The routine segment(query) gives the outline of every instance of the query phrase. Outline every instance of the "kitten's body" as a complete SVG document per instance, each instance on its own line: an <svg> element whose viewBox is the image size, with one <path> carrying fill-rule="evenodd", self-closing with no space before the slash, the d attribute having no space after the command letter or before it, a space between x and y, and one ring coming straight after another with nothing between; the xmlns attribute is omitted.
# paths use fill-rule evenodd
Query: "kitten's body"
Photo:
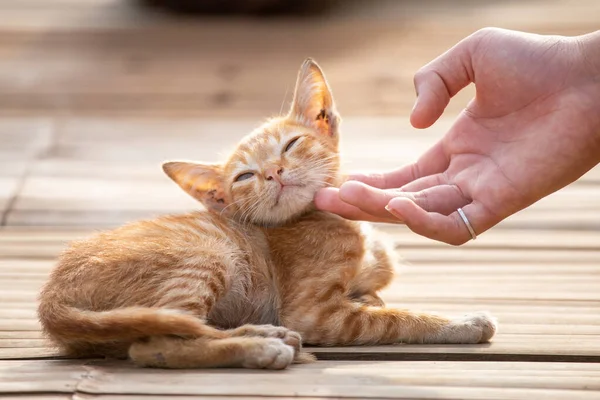
<svg viewBox="0 0 600 400"><path fill-rule="evenodd" d="M263 228L252 225L242 225L206 211L163 217L156 220L138 222L72 245L62 256L60 265L53 273L52 282L61 289L55 291L45 290L42 314L65 302L79 310L105 311L129 306L185 310L205 319L209 325L222 329L232 329L246 324L298 326L290 314L302 304L314 313L313 302L326 301L341 292L360 301L361 296L377 298L376 291L388 284L392 276L392 265L385 250L365 251L365 237L359 223L345 220L330 214L316 211L308 213L291 223L275 228ZM73 354L98 354L98 345L68 337L66 341L60 340L64 333L52 338ZM126 356L127 346L118 345L108 352L114 356ZM222 273L209 268L212 264L223 265ZM339 257L344 257L343 268L327 268L340 263ZM345 344L338 340L331 340L326 344ZM74 326L73 336L83 336ZM305 317L319 317L307 311ZM332 246L332 237L341 246ZM128 344L132 342L128 337L123 343Z"/></svg>
<svg viewBox="0 0 600 400"><path fill-rule="evenodd" d="M121 357L129 355L139 365L179 368L192 367L237 366L256 368L285 368L300 352L300 333L305 342L320 345L377 344L400 342L427 343L476 343L489 340L495 331L494 321L482 313L455 320L385 308L376 293L393 279L393 251L368 226L312 209L312 195L322 187L339 184L338 129L339 121L328 86L318 66L307 60L300 72L291 115L269 121L243 140L228 161L221 166L186 163L165 163L165 171L185 190L207 206L207 210L134 223L74 244L64 253L42 293L39 314L46 333L69 354L79 356L98 354Z"/></svg>

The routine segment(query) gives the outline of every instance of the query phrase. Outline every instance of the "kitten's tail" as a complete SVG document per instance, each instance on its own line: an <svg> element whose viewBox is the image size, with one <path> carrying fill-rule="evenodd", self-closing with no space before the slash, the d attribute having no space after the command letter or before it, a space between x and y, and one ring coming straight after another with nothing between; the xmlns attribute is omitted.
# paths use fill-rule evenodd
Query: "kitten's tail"
<svg viewBox="0 0 600 400"><path fill-rule="evenodd" d="M215 336L219 331L206 325L199 319L191 315L187 315L184 311L159 308L131 307L99 312L80 309L60 304L41 303L39 311L40 320L46 332L50 337L63 341L75 340L91 343L100 343L110 341L134 340L145 337L157 335L173 335L185 337L197 337L206 335Z"/></svg>

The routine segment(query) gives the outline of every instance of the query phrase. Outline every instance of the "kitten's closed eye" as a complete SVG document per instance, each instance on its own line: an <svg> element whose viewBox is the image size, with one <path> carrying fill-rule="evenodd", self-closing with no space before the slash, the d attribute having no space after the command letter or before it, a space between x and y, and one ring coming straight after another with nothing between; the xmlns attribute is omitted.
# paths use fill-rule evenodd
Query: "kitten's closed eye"
<svg viewBox="0 0 600 400"><path fill-rule="evenodd" d="M284 151L285 152L289 151L292 147L300 138L301 137L297 137L293 139L286 145Z"/></svg>
<svg viewBox="0 0 600 400"><path fill-rule="evenodd" d="M251 172L248 172L241 174L236 177L235 181L237 182L249 179L253 177L254 175L255 174Z"/></svg>

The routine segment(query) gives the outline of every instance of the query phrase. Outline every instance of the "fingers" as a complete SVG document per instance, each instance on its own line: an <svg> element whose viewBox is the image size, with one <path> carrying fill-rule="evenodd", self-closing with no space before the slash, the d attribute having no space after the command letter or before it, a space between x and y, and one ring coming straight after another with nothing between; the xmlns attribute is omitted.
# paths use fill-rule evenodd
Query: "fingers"
<svg viewBox="0 0 600 400"><path fill-rule="evenodd" d="M453 245L461 245L472 239L471 236L464 222L456 211L447 216L433 212L428 212L407 198L398 197L390 201L388 208L392 214L396 216L406 224L413 232L426 237ZM491 214L479 203L474 202L463 207L463 211L467 217L476 234L480 234L494 225L499 222L496 217Z"/></svg>
<svg viewBox="0 0 600 400"><path fill-rule="evenodd" d="M373 188L361 183L355 182L349 182L341 187L339 193L340 199L344 202L356 208L369 215L382 219L389 219L388 211L386 208L394 198L407 198L424 210L430 212L434 212L447 215L455 211L459 207L463 207L471 201L464 198L460 190L454 185L441 185L418 192L413 193L409 193L392 190L384 190Z"/></svg>
<svg viewBox="0 0 600 400"><path fill-rule="evenodd" d="M449 215L455 211L460 207L464 207L472 201L464 197L462 193L457 186L446 184L432 187L421 191L409 193L404 193L400 192L401 195L396 196L395 198L403 197L409 199L419 207L428 212L438 213L442 215ZM390 203L387 204L388 208L390 207Z"/></svg>
<svg viewBox="0 0 600 400"><path fill-rule="evenodd" d="M318 209L335 213L348 219L381 222L403 222L391 216L386 207L394 198L401 197L408 198L424 210L447 215L455 211L458 207L462 207L471 201L462 196L462 192L455 185L441 185L414 193L408 193L391 190L383 190L371 187L359 182L348 182L339 190L329 188L319 191L315 198L315 203Z"/></svg>
<svg viewBox="0 0 600 400"><path fill-rule="evenodd" d="M480 234L500 221L479 203L475 202L467 204L469 200L464 198L459 190L451 185L443 185L431 188L415 193L392 192L369 187L363 184L355 182L349 182L340 190L329 188L321 190L315 198L315 203L319 209L332 212L349 219L377 222L393 222L406 224L413 232L432 239L455 245L461 245L472 239L464 222L456 210L461 206L476 234ZM352 202L359 203L362 208L356 207ZM396 218L391 219L385 213Z"/></svg>
<svg viewBox="0 0 600 400"><path fill-rule="evenodd" d="M384 209L390 200L394 198L396 192L374 188L360 182L348 182L340 187L339 193L340 199L344 202L349 204L372 216L383 219L390 219L390 214Z"/></svg>
<svg viewBox="0 0 600 400"><path fill-rule="evenodd" d="M479 40L473 36L469 36L446 52L417 71L414 78L414 83L417 94L417 99L410 117L411 124L417 128L426 128L432 125L441 115L453 96L473 81L473 73L471 61L471 48L474 41Z"/></svg>
<svg viewBox="0 0 600 400"><path fill-rule="evenodd" d="M399 188L415 180L431 175L441 173L448 167L449 159L445 153L441 142L438 142L424 153L415 163L407 165L399 169L384 173L360 174L354 174L349 176L349 181L360 181L374 188L385 189Z"/></svg>
<svg viewBox="0 0 600 400"><path fill-rule="evenodd" d="M375 188L385 189L394 187L391 183L397 175L399 180L400 179L405 176L411 174L411 171L407 171L408 167L405 167L392 171L384 173L371 173L367 174L357 173L349 175L347 182L348 181L358 181Z"/></svg>
<svg viewBox="0 0 600 400"><path fill-rule="evenodd" d="M363 211L359 208L343 201L340 199L339 190L334 188L326 188L317 192L314 200L316 208L320 210L331 212L347 219L361 221L379 222L398 223L402 223L398 219L390 215L389 213L382 218L375 216Z"/></svg>

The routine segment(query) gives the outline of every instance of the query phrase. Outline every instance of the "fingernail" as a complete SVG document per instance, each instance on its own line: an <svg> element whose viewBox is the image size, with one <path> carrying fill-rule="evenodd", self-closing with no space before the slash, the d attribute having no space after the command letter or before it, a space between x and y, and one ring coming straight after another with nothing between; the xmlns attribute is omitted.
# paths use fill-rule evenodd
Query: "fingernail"
<svg viewBox="0 0 600 400"><path fill-rule="evenodd" d="M386 205L385 207L386 211L387 211L391 214L396 218L401 221L403 221L402 217L393 209L388 206L390 205Z"/></svg>

